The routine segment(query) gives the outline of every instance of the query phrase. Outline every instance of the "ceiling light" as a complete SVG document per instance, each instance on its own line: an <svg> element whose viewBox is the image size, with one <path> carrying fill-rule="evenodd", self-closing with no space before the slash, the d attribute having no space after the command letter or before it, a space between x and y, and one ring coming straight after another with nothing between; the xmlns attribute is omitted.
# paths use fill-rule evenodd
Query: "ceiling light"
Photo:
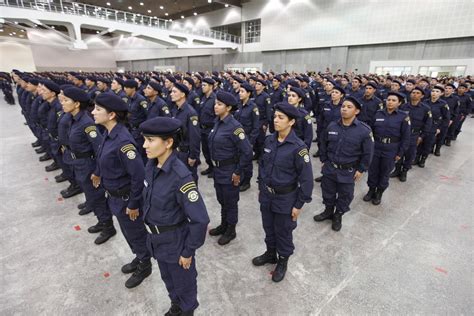
<svg viewBox="0 0 474 316"><path fill-rule="evenodd" d="M148 14L149 13L153 12L151 10L147 10Z"/></svg>
<svg viewBox="0 0 474 316"><path fill-rule="evenodd" d="M229 4L225 4L226 9L228 6L229 8Z"/></svg>
<svg viewBox="0 0 474 316"><path fill-rule="evenodd" d="M181 14L181 19L182 19L186 18L182 15Z"/></svg>
<svg viewBox="0 0 474 316"><path fill-rule="evenodd" d="M196 12L192 13L195 15L193 16L197 16L197 13Z"/></svg>
<svg viewBox="0 0 474 316"><path fill-rule="evenodd" d="M106 5L109 6L112 4L109 2L107 2Z"/></svg>
<svg viewBox="0 0 474 316"><path fill-rule="evenodd" d="M140 6L143 6L145 4L142 2L140 2Z"/></svg>
<svg viewBox="0 0 474 316"><path fill-rule="evenodd" d="M130 6L127 8L130 10L132 10L132 7Z"/></svg>
<svg viewBox="0 0 474 316"><path fill-rule="evenodd" d="M96 34L99 34L100 32L101 31L96 31Z"/></svg>
<svg viewBox="0 0 474 316"><path fill-rule="evenodd" d="M25 32L26 31L22 29L21 32Z"/></svg>
<svg viewBox="0 0 474 316"><path fill-rule="evenodd" d="M20 37L24 37L24 35L19 35Z"/></svg>
<svg viewBox="0 0 474 316"><path fill-rule="evenodd" d="M162 6L158 7L162 10L165 8Z"/></svg>
<svg viewBox="0 0 474 316"><path fill-rule="evenodd" d="M12 34L16 35L16 32L12 32Z"/></svg>
<svg viewBox="0 0 474 316"><path fill-rule="evenodd" d="M0 32L4 32L4 30L2 29L0 29Z"/></svg>
<svg viewBox="0 0 474 316"><path fill-rule="evenodd" d="M9 33L9 36L13 36L13 34L11 33Z"/></svg>
<svg viewBox="0 0 474 316"><path fill-rule="evenodd" d="M55 29L55 26L51 26L52 29Z"/></svg>
<svg viewBox="0 0 474 316"><path fill-rule="evenodd" d="M168 20L171 22L174 20L170 19Z"/></svg>
<svg viewBox="0 0 474 316"><path fill-rule="evenodd" d="M17 21L13 22L17 25L18 25L18 22Z"/></svg>
<svg viewBox="0 0 474 316"><path fill-rule="evenodd" d="M212 0L208 0L208 3L212 3Z"/></svg>
<svg viewBox="0 0 474 316"><path fill-rule="evenodd" d="M165 16L168 16L170 14L166 13L165 12Z"/></svg>

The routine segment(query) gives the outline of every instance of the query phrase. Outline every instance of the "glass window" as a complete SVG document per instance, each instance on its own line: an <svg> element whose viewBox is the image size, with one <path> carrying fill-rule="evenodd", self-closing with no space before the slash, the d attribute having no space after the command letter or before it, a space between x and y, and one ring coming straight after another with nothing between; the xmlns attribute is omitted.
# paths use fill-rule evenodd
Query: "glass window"
<svg viewBox="0 0 474 316"><path fill-rule="evenodd" d="M245 31L245 43L253 43L260 42L261 21L262 20L258 19L256 20L248 21L244 23Z"/></svg>

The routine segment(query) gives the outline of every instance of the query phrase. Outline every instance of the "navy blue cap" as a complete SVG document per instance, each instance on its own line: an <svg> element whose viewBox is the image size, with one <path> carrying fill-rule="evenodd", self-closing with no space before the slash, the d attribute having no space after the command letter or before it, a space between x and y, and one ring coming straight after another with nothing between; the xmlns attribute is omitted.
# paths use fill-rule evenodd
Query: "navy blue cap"
<svg viewBox="0 0 474 316"><path fill-rule="evenodd" d="M327 79L327 82L331 83L334 87L338 85L336 83L333 79L329 78L325 78Z"/></svg>
<svg viewBox="0 0 474 316"><path fill-rule="evenodd" d="M217 71L213 71L212 74L214 76L219 76L219 72Z"/></svg>
<svg viewBox="0 0 474 316"><path fill-rule="evenodd" d="M352 78L360 82L361 83L362 83L362 79L361 78L356 76L357 77Z"/></svg>
<svg viewBox="0 0 474 316"><path fill-rule="evenodd" d="M205 78L201 81L204 82L210 85L214 85L215 84L215 80L214 80L211 78Z"/></svg>
<svg viewBox="0 0 474 316"><path fill-rule="evenodd" d="M200 81L202 81L202 76L199 74L194 74L195 77Z"/></svg>
<svg viewBox="0 0 474 316"><path fill-rule="evenodd" d="M245 82L241 84L241 88L245 89L248 92L253 92L254 90L254 89L249 83Z"/></svg>
<svg viewBox="0 0 474 316"><path fill-rule="evenodd" d="M143 136L170 136L175 134L180 131L182 125L180 120L174 118L164 117L155 117L144 122L140 124L139 128Z"/></svg>
<svg viewBox="0 0 474 316"><path fill-rule="evenodd" d="M36 86L39 84L39 80L35 78L30 78L28 82L33 85Z"/></svg>
<svg viewBox="0 0 474 316"><path fill-rule="evenodd" d="M86 79L91 81L96 82L97 80L97 78L93 76L87 76Z"/></svg>
<svg viewBox="0 0 474 316"><path fill-rule="evenodd" d="M123 87L132 88L133 88L137 89L138 87L138 83L133 79L128 79L123 82Z"/></svg>
<svg viewBox="0 0 474 316"><path fill-rule="evenodd" d="M409 79L405 82L410 83L411 83L415 85L416 83L417 82L413 79Z"/></svg>
<svg viewBox="0 0 474 316"><path fill-rule="evenodd" d="M184 78L183 80L188 82L190 85L194 87L195 83L193 79L190 77L184 77Z"/></svg>
<svg viewBox="0 0 474 316"><path fill-rule="evenodd" d="M220 83L222 83L222 79L216 76L213 76L212 79L217 82Z"/></svg>
<svg viewBox="0 0 474 316"><path fill-rule="evenodd" d="M267 84L267 82L265 80L261 79L257 79L256 81L260 83L265 87Z"/></svg>
<svg viewBox="0 0 474 316"><path fill-rule="evenodd" d="M302 89L297 87L293 87L293 85L290 90L291 91L295 92L297 95L303 99L305 98L305 91Z"/></svg>
<svg viewBox="0 0 474 316"><path fill-rule="evenodd" d="M287 85L291 85L291 87L295 87L300 88L300 85L297 81L293 80L288 80L287 83Z"/></svg>
<svg viewBox="0 0 474 316"><path fill-rule="evenodd" d="M232 78L236 81L240 83L241 84L244 82L241 78L237 76L233 76Z"/></svg>
<svg viewBox="0 0 474 316"><path fill-rule="evenodd" d="M467 89L468 87L467 83L462 83L458 85L458 89L460 87L463 87Z"/></svg>
<svg viewBox="0 0 474 316"><path fill-rule="evenodd" d="M433 90L434 89L438 89L443 92L445 91L444 87L440 85L436 85L431 89Z"/></svg>
<svg viewBox="0 0 474 316"><path fill-rule="evenodd" d="M115 112L124 112L128 111L128 107L126 103L118 96L113 93L107 92L105 93L101 93L95 97L95 100L94 100L96 104L109 110Z"/></svg>
<svg viewBox="0 0 474 316"><path fill-rule="evenodd" d="M282 79L281 75L277 75L272 78L280 82L282 81Z"/></svg>
<svg viewBox="0 0 474 316"><path fill-rule="evenodd" d="M104 83L106 84L110 84L110 80L104 77L98 77L97 80L98 83L99 81Z"/></svg>
<svg viewBox="0 0 474 316"><path fill-rule="evenodd" d="M124 86L124 81L123 79L119 77L116 77L112 80L114 80L122 86Z"/></svg>
<svg viewBox="0 0 474 316"><path fill-rule="evenodd" d="M401 88L402 84L399 80L396 79L391 82L393 83L397 83Z"/></svg>
<svg viewBox="0 0 474 316"><path fill-rule="evenodd" d="M221 90L222 91L218 91L216 95L217 100L225 104L225 105L234 107L237 105L237 101L235 97L232 94Z"/></svg>
<svg viewBox="0 0 474 316"><path fill-rule="evenodd" d="M258 78L257 77L253 75L254 76L250 76L249 79L249 80L258 81Z"/></svg>
<svg viewBox="0 0 474 316"><path fill-rule="evenodd" d="M376 83L371 81L372 82L368 82L366 85L366 87L369 86L373 87L375 89L379 88L378 87Z"/></svg>
<svg viewBox="0 0 474 316"><path fill-rule="evenodd" d="M57 94L60 93L60 87L54 82L50 80L44 80L43 83L44 86L51 91L57 93Z"/></svg>
<svg viewBox="0 0 474 316"><path fill-rule="evenodd" d="M60 90L61 90L65 91L63 90L69 87L74 87L74 85L70 84L64 84L60 86Z"/></svg>
<svg viewBox="0 0 474 316"><path fill-rule="evenodd" d="M346 93L344 89L338 85L337 84L334 88L334 89L339 91L341 94L345 95Z"/></svg>
<svg viewBox="0 0 474 316"><path fill-rule="evenodd" d="M455 89L457 88L453 85L455 84L449 83L444 86L447 87L449 86L453 88L454 89ZM31 84L31 81L30 82Z"/></svg>
<svg viewBox="0 0 474 316"><path fill-rule="evenodd" d="M429 84L430 84L429 80L427 78L423 78L419 80L421 81L419 82L424 81Z"/></svg>
<svg viewBox="0 0 474 316"><path fill-rule="evenodd" d="M413 88L412 92L415 90L419 91L424 95L425 95L425 91L419 87L414 87L416 88Z"/></svg>
<svg viewBox="0 0 474 316"><path fill-rule="evenodd" d="M147 84L156 91L161 93L162 92L162 88L160 84L159 83L154 81L151 81Z"/></svg>
<svg viewBox="0 0 474 316"><path fill-rule="evenodd" d="M81 81L84 81L85 79L85 77L81 75L77 75L76 77L75 75L75 78Z"/></svg>
<svg viewBox="0 0 474 316"><path fill-rule="evenodd" d="M280 102L275 105L275 111L278 111L283 113L289 117L291 119L298 119L296 118L300 117L300 113L296 107L285 102Z"/></svg>
<svg viewBox="0 0 474 316"><path fill-rule="evenodd" d="M73 86L71 87L66 87L63 91L64 96L65 96L75 101L82 102L87 102L90 100L88 94L83 90L79 88Z"/></svg>
<svg viewBox="0 0 474 316"><path fill-rule="evenodd" d="M174 86L175 87L179 90L183 92L187 96L189 94L189 90L184 84L180 83L175 83Z"/></svg>
<svg viewBox="0 0 474 316"><path fill-rule="evenodd" d="M350 96L349 96L345 98L344 101L348 101L352 103L354 106L360 110L361 109L361 105L359 101L354 97Z"/></svg>
<svg viewBox="0 0 474 316"><path fill-rule="evenodd" d="M394 91L390 91L387 93L387 97L391 95L392 95L396 96L399 100L400 102L404 102L405 100L405 96L402 94L398 92Z"/></svg>

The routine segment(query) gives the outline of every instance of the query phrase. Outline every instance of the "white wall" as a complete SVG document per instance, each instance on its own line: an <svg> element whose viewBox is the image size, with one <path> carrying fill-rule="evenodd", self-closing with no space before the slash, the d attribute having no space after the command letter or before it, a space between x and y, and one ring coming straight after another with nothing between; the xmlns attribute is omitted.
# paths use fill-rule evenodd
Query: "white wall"
<svg viewBox="0 0 474 316"><path fill-rule="evenodd" d="M36 70L35 63L34 63L32 51L30 46L24 43L13 41L6 39L0 39L0 71L10 72L13 69L17 69L30 72Z"/></svg>
<svg viewBox="0 0 474 316"><path fill-rule="evenodd" d="M408 67L412 67L411 73L415 74L419 73L419 67L424 66L466 66L466 76L474 73L474 59L438 59L436 60L399 60L377 61L371 61L370 66L369 73L375 73L375 67L399 67L403 66Z"/></svg>

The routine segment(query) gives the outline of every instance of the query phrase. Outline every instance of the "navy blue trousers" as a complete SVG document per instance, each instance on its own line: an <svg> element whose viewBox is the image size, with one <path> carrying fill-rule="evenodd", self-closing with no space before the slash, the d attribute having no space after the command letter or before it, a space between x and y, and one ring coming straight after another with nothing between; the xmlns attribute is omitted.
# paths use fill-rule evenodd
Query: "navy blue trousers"
<svg viewBox="0 0 474 316"><path fill-rule="evenodd" d="M211 158L210 150L209 148L208 137L210 133L211 129L209 129L205 131L207 132L202 132L201 135L202 152L204 157L205 157L205 161L209 167L210 168L212 169L213 168L213 164Z"/></svg>
<svg viewBox="0 0 474 316"><path fill-rule="evenodd" d="M238 221L238 204L240 193L239 186L235 186L231 184L221 184L214 182L214 186L216 191L217 200L221 206L221 215L223 219L225 219L228 224L232 225L236 225Z"/></svg>
<svg viewBox="0 0 474 316"><path fill-rule="evenodd" d="M323 203L326 207L336 207L336 210L344 213L350 211L350 203L352 202L354 195L354 183L345 183L337 182L337 180L329 176L323 175L321 183Z"/></svg>
<svg viewBox="0 0 474 316"><path fill-rule="evenodd" d="M413 135L415 136L411 136L408 150L407 150L399 163L403 166L403 168L408 170L412 168L412 163L415 159L416 158L417 150L418 147L416 143L417 141L418 135ZM419 145L422 146L422 144Z"/></svg>
<svg viewBox="0 0 474 316"><path fill-rule="evenodd" d="M370 188L387 189L389 185L389 176L394 167L395 163L394 158L390 157L383 157L374 155L368 173L368 181L367 183Z"/></svg>

